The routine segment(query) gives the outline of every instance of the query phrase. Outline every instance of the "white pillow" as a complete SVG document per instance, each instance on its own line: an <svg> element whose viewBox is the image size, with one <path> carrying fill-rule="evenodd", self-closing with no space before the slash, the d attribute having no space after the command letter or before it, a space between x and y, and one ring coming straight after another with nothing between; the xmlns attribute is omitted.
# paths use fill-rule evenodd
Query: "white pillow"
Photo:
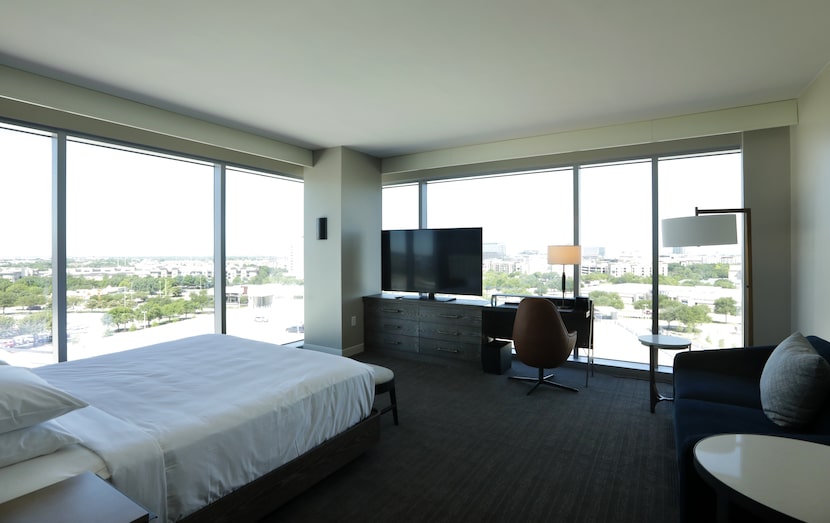
<svg viewBox="0 0 830 523"><path fill-rule="evenodd" d="M0 467L3 467L40 456L50 454L70 444L80 443L79 439L55 421L47 421L33 426L8 432L0 435Z"/></svg>
<svg viewBox="0 0 830 523"><path fill-rule="evenodd" d="M830 365L812 346L804 336L797 332L784 340L773 350L764 367L760 381L760 393L763 410L767 417L779 426L788 427L797 427L810 423L820 411L830 392Z"/></svg>
<svg viewBox="0 0 830 523"><path fill-rule="evenodd" d="M87 403L63 391L53 387L43 379L33 373L27 368L12 366L0 366L0 434L28 427L46 421L87 405Z"/></svg>

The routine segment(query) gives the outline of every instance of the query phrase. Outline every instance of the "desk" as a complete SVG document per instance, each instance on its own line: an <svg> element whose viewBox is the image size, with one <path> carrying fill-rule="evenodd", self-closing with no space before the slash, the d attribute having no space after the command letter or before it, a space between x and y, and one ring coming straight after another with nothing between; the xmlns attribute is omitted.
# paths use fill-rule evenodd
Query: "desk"
<svg viewBox="0 0 830 523"><path fill-rule="evenodd" d="M580 347L585 349L586 359L586 387L588 383L588 373L593 371L593 301L586 297L566 298L544 297L555 304L568 331L577 331L577 340L572 357L577 360ZM496 294L492 296L490 307L482 308L482 328L484 336L495 339L512 340L512 330L519 302L526 297L541 297L539 296L509 295Z"/></svg>
<svg viewBox="0 0 830 523"><path fill-rule="evenodd" d="M691 345L691 341L685 338L673 336L661 335L652 335L638 336L639 341L644 345L648 346L650 350L649 365L650 399L650 409L653 414L656 404L660 401L673 401L672 397L661 395L656 385L657 349L680 350L688 349Z"/></svg>
<svg viewBox="0 0 830 523"><path fill-rule="evenodd" d="M504 299L509 302L494 305L493 301L458 299L450 302L410 299L401 295L381 294L364 297L364 345L368 351L377 351L412 358L442 360L446 362L472 363L477 362L483 364L491 348L496 348L497 364L503 358L508 366L512 356L506 340L511 340L513 325L521 296L495 294L494 299ZM557 305L567 329L578 332L574 358L578 357L578 348L585 348L589 363L586 367L586 386L593 361L593 304L589 298L564 299L545 297ZM497 368L497 374L505 371Z"/></svg>
<svg viewBox="0 0 830 523"><path fill-rule="evenodd" d="M826 522L830 513L830 498L827 494L827 482L830 469L830 446L789 438L755 434L724 434L701 439L694 448L695 467L706 482L716 489L718 500L718 522L728 521L728 507L730 501L768 521L783 521Z"/></svg>

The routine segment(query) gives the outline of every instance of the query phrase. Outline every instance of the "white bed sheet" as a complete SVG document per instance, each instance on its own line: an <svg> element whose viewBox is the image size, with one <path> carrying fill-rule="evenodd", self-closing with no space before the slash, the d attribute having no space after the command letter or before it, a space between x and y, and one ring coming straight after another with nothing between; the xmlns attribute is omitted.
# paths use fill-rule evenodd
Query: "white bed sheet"
<svg viewBox="0 0 830 523"><path fill-rule="evenodd" d="M346 358L223 335L203 335L109 355L41 367L34 371L51 383L89 402L91 406L60 417L63 424L81 437L84 444L102 456L118 488L167 520L176 521L303 453L370 415L374 391L372 372L368 366ZM160 456L148 457L153 452L147 440L157 442ZM118 446L123 439L129 441L125 449ZM107 417L117 418L112 424L104 422Z"/></svg>
<svg viewBox="0 0 830 523"><path fill-rule="evenodd" d="M75 444L63 448L53 453L24 461L0 468L0 503L2 503L59 482L87 471L91 472L104 479L108 479L110 475L105 463L97 454L82 446Z"/></svg>

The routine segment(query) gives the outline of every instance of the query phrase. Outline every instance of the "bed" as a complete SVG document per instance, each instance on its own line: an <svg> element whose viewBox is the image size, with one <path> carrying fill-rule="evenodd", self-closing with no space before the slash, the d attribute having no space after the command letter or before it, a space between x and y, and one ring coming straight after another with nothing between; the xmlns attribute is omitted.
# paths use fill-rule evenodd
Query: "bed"
<svg viewBox="0 0 830 523"><path fill-rule="evenodd" d="M378 440L379 418L372 410L374 391L372 369L347 358L224 335L203 335L117 353L36 368L4 371L42 382L75 403L66 412L45 420L70 436L68 443L48 454L0 467L0 492L13 497L87 470L94 472L165 521L255 521L359 455Z"/></svg>

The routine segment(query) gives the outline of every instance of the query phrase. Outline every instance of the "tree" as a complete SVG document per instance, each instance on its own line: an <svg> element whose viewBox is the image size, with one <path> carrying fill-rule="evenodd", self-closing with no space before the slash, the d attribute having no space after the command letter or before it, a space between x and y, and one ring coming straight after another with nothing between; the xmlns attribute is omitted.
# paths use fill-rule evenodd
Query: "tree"
<svg viewBox="0 0 830 523"><path fill-rule="evenodd" d="M123 330L129 322L135 318L135 312L132 308L121 306L110 309L109 312L102 319L104 322L108 317L108 320L116 325L117 330Z"/></svg>
<svg viewBox="0 0 830 523"><path fill-rule="evenodd" d="M11 331L15 325L15 321L13 317L4 315L0 317L0 335L5 336L3 333Z"/></svg>
<svg viewBox="0 0 830 523"><path fill-rule="evenodd" d="M682 305L678 309L678 319L684 323L690 331L694 332L697 325L709 322L709 308L705 305L699 304L694 306Z"/></svg>
<svg viewBox="0 0 830 523"><path fill-rule="evenodd" d="M659 301L658 305L659 309L659 319L667 322L667 325L670 329L672 321L676 321L680 320L680 314L679 310L684 304L676 300L660 295L658 299Z"/></svg>
<svg viewBox="0 0 830 523"><path fill-rule="evenodd" d="M593 301L595 306L609 306L619 310L624 309L624 304L618 293L603 291L594 291L589 294L590 299Z"/></svg>
<svg viewBox="0 0 830 523"><path fill-rule="evenodd" d="M211 301L211 297L207 295L207 291L203 290L198 293L190 293L189 300L195 305L195 310L200 312L206 307L210 305Z"/></svg>
<svg viewBox="0 0 830 523"><path fill-rule="evenodd" d="M2 314L5 314L5 310L6 308L14 306L16 302L16 296L10 292L4 291L0 291L0 311L2 311Z"/></svg>
<svg viewBox="0 0 830 523"><path fill-rule="evenodd" d="M714 302L714 312L720 314L724 314L724 321L726 324L728 315L733 315L737 314L737 303L735 299L730 297L723 297L717 298Z"/></svg>

